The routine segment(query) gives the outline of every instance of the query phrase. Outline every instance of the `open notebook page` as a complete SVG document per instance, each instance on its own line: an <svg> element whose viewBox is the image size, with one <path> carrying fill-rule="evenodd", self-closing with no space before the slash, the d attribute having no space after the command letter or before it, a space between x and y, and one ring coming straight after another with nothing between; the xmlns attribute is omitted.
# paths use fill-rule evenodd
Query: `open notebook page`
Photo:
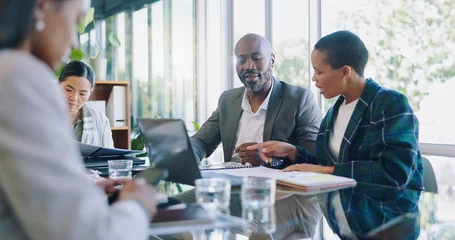
<svg viewBox="0 0 455 240"><path fill-rule="evenodd" d="M249 168L227 169L223 170L219 170L216 172L221 173L242 177L259 177L270 178L279 179L291 177L316 175L315 174L317 173L303 172L284 172L280 170L259 166L261 167Z"/></svg>
<svg viewBox="0 0 455 240"><path fill-rule="evenodd" d="M255 167L248 163L244 165L240 163L236 162L223 162L225 163L212 164L204 166L200 166L200 170L204 171L205 170L219 170L227 169L246 168L251 168Z"/></svg>
<svg viewBox="0 0 455 240"><path fill-rule="evenodd" d="M300 172L296 171L290 172L284 172L277 169L273 169L260 166L262 167L249 168L218 170L217 173L221 173L241 177L257 177L272 178L277 180L277 185L304 190L309 190L314 187L323 188L330 188L344 186L355 186L356 181L353 179L327 174L307 172Z"/></svg>

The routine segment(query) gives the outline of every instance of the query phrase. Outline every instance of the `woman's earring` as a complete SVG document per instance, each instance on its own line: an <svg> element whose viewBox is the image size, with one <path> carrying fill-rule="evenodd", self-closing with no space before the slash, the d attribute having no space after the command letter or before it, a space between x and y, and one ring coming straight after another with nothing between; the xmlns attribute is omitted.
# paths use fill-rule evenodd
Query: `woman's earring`
<svg viewBox="0 0 455 240"><path fill-rule="evenodd" d="M45 27L46 24L45 23L43 20L38 20L36 24L36 30L39 32L43 31Z"/></svg>

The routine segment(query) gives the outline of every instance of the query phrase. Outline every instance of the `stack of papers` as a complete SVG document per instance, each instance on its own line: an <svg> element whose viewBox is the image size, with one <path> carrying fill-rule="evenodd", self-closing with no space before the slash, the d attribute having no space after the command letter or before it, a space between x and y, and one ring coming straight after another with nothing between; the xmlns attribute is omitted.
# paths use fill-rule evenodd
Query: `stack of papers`
<svg viewBox="0 0 455 240"><path fill-rule="evenodd" d="M277 183L277 187L282 187L286 189L291 189L304 191L319 190L334 188L352 187L356 185L356 181L354 179L327 174L307 172L284 172L280 170L263 167L257 167L255 168L243 168L233 169L217 170L217 173L221 173L241 177L258 177L271 178L275 179Z"/></svg>
<svg viewBox="0 0 455 240"><path fill-rule="evenodd" d="M248 163L244 165L240 163L236 162L225 162L223 163L200 166L200 170L202 171L213 170L221 170L228 169L245 168L252 168L257 166L252 166L252 165Z"/></svg>

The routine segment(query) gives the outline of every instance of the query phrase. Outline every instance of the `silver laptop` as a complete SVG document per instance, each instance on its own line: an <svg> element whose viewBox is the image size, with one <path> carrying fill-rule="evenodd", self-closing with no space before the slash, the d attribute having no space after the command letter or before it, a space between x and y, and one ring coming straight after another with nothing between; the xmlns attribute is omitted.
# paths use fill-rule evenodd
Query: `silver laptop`
<svg viewBox="0 0 455 240"><path fill-rule="evenodd" d="M240 186L243 180L239 177L218 173L211 171L204 171L201 173L190 142L184 122L180 119L143 119L138 119L138 124L141 131L148 154L151 166L159 168L167 169L169 173L167 180L173 182L185 184L194 186L194 181L203 177L206 178L228 178L231 182L231 186Z"/></svg>

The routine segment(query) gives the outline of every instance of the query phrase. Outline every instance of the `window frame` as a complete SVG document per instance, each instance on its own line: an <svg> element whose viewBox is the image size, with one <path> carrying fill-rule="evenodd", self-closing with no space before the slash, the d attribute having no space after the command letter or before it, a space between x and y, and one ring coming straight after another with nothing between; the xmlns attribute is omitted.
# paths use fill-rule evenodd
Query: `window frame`
<svg viewBox="0 0 455 240"><path fill-rule="evenodd" d="M208 109L207 104L208 101L214 101L214 99L207 99L207 92L210 91L205 84L208 80L206 69L207 61L207 0L192 0L195 7L195 40L196 44L195 51L195 83L197 87L196 100L196 120L200 123L204 122L210 115L214 109ZM222 61L221 68L221 85L222 91L230 89L234 86L234 81L238 81L235 74L235 65L232 57L234 42L234 19L235 15L234 10L233 1L222 0L220 12L221 24L221 57ZM322 26L322 0L308 0L309 16L308 14L309 45L312 46L321 38ZM446 157L455 157L455 144L442 144L418 142L422 155L430 155ZM126 62L125 71L125 76L131 82L132 100L131 98L132 110L132 116L137 117L137 101L136 90L137 84L134 77L134 72L132 68L134 67L133 56L130 62ZM265 4L265 36L272 44L273 40L273 0L263 0ZM310 89L314 95L316 101L322 112L325 112L322 97L318 90L310 80L314 72L310 64L308 69ZM168 1L163 1L164 6L165 30L171 23L169 17L171 13L171 7ZM132 17L133 9L124 12L125 16L130 15L130 20L125 22L125 33L131 33L134 23ZM165 61L170 62L172 57L170 53L171 44L165 42ZM131 36L125 43L125 51L133 49L133 36ZM172 69L168 66L165 70L165 77L170 77ZM168 40L172 37L169 32L165 33L164 38ZM114 76L118 76L118 67L115 63ZM311 53L311 47L310 47L306 57L310 58ZM102 38L101 31L97 31L97 37ZM97 20L97 24L101 24L102 20ZM115 53L114 58L119 57Z"/></svg>

